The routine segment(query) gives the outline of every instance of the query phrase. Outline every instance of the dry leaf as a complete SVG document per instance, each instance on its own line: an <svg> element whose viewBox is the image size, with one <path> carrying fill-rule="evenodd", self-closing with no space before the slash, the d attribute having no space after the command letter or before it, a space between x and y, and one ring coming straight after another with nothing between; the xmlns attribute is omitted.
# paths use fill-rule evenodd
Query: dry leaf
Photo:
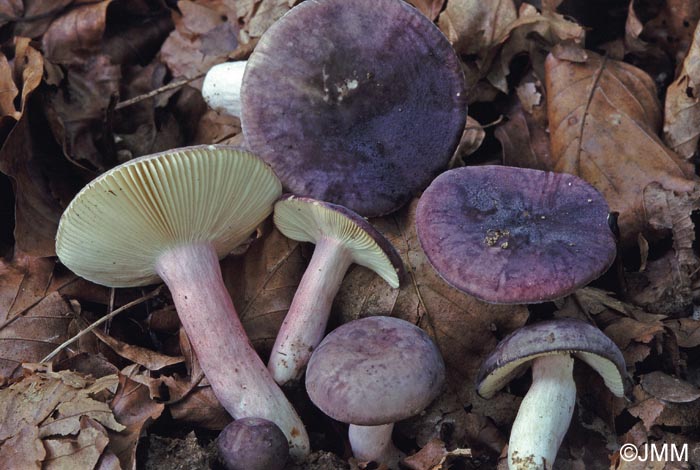
<svg viewBox="0 0 700 470"><path fill-rule="evenodd" d="M420 11L432 21L435 21L445 4L446 0L408 0L408 2L415 7Z"/></svg>
<svg viewBox="0 0 700 470"><path fill-rule="evenodd" d="M663 324L674 332L679 347L686 348L693 348L700 345L700 321L692 318L682 318L680 319L668 320Z"/></svg>
<svg viewBox="0 0 700 470"><path fill-rule="evenodd" d="M472 455L470 449L455 449L449 452L445 447L445 443L438 439L432 439L417 453L408 457L403 460L403 464L413 470L447 470L447 459L458 457L469 457Z"/></svg>
<svg viewBox="0 0 700 470"><path fill-rule="evenodd" d="M118 457L122 470L136 470L136 449L141 436L150 424L160 416L165 408L164 404L156 402L151 398L147 387L134 381L123 375L119 375L119 386L110 404L116 419L126 428L119 432L109 432L110 439L108 449Z"/></svg>
<svg viewBox="0 0 700 470"><path fill-rule="evenodd" d="M466 162L465 158L475 152L482 144L486 134L480 123L471 117L467 116L465 127L458 145L447 167L452 168L460 166L464 166Z"/></svg>
<svg viewBox="0 0 700 470"><path fill-rule="evenodd" d="M95 467L108 442L108 438L105 431L91 422L90 418L84 417L80 419L80 429L77 436L66 436L44 440L44 445L46 452L43 468L47 470L91 469Z"/></svg>
<svg viewBox="0 0 700 470"><path fill-rule="evenodd" d="M640 376L640 384L644 391L657 398L666 402L675 403L688 403L696 400L700 398L700 389L684 381L666 374L660 371L656 371Z"/></svg>
<svg viewBox="0 0 700 470"><path fill-rule="evenodd" d="M663 137L668 146L685 159L689 159L697 152L700 139L700 23L698 23L694 33L692 44L683 62L681 70L676 79L668 88L666 94L663 133Z"/></svg>
<svg viewBox="0 0 700 470"><path fill-rule="evenodd" d="M641 189L656 181L668 189L684 192L692 189L692 170L675 154L663 145L656 134L660 127L661 111L655 95L655 85L644 72L628 64L603 58L589 51L589 60L583 64L559 60L551 55L547 58L546 67L547 106L551 136L551 148L555 164L552 170L575 174L585 179L603 193L612 210L620 213L618 220L623 243L630 244L637 240L637 234L646 228Z"/></svg>
<svg viewBox="0 0 700 470"><path fill-rule="evenodd" d="M274 228L270 228L270 222L267 234L261 239L257 240L242 257L231 257L222 261L222 272L225 283L231 295L239 316L253 345L259 350L268 351L272 346L299 283L308 263L308 259L302 256L300 244L285 237Z"/></svg>

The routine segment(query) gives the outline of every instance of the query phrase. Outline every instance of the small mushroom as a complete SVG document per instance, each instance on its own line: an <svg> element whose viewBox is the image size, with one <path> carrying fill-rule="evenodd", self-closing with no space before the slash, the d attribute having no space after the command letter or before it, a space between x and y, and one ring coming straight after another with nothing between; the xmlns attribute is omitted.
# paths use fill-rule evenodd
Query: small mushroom
<svg viewBox="0 0 700 470"><path fill-rule="evenodd" d="M228 146L197 146L169 151L132 160L99 176L78 193L62 215L56 238L56 251L62 263L77 274L93 282L112 287L141 286L163 280L169 287L180 319L214 393L227 411L235 418L253 416L266 418L276 423L290 440L292 456L301 457L309 452L308 436L299 417L249 342L221 277L219 260L244 241L269 214L281 191L281 185L272 171L264 162L248 152Z"/></svg>
<svg viewBox="0 0 700 470"><path fill-rule="evenodd" d="M576 399L576 388L573 378L573 357L582 360L599 373L612 393L619 397L623 396L626 373L625 361L619 348L597 328L580 320L570 319L562 319L538 323L521 328L502 340L482 364L477 379L477 391L480 396L489 398L527 367L532 366L532 384L521 404L512 427L508 449L508 464L510 470L550 470L553 466L557 452L569 426Z"/></svg>
<svg viewBox="0 0 700 470"><path fill-rule="evenodd" d="M431 264L445 281L460 290L488 302L505 304L542 302L563 297L600 276L613 263L616 253L616 242L607 222L609 208L601 194L585 181L573 175L520 168L497 166L481 166L454 169L441 174L424 192L417 207L416 226L420 243Z"/></svg>
<svg viewBox="0 0 700 470"><path fill-rule="evenodd" d="M403 0L315 0L304 2L293 8L265 32L248 60L241 88L242 115L241 123L245 140L252 150L271 165L289 192L339 204L367 217L383 215L399 209L446 167L460 139L466 119L466 92L460 62L448 40L430 20Z"/></svg>
<svg viewBox="0 0 700 470"><path fill-rule="evenodd" d="M316 243L314 253L301 281L273 346L268 367L277 382L283 384L300 377L314 349L322 339L325 332L333 300L350 265L354 263L367 267L375 272L394 288L398 287L403 270L401 259L389 241L361 216L341 206L304 197L285 195L274 206L274 223L285 236L294 240Z"/></svg>
<svg viewBox="0 0 700 470"><path fill-rule="evenodd" d="M249 417L233 421L222 430L217 439L217 449L227 470L282 470L287 462L289 454L289 446L285 435L273 422L259 418Z"/></svg>
<svg viewBox="0 0 700 470"><path fill-rule="evenodd" d="M235 62L227 62L215 65L208 71L202 85L202 95L206 103L213 109L218 112L240 118L241 112L241 105L240 90L243 76L247 61L237 61Z"/></svg>
<svg viewBox="0 0 700 470"><path fill-rule="evenodd" d="M352 321L341 326L332 332L323 340L310 359L306 376L306 386L310 398L316 406L333 419L350 424L349 437L354 456L361 461L375 461L395 469L403 455L393 444L391 438L394 423L418 414L437 396L445 381L445 367L438 348L424 331L409 322L397 318L376 316Z"/></svg>

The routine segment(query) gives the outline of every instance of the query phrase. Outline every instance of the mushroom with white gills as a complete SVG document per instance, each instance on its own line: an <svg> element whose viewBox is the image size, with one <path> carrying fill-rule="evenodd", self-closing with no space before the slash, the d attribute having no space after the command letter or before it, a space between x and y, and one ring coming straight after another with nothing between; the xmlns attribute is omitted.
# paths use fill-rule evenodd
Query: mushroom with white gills
<svg viewBox="0 0 700 470"><path fill-rule="evenodd" d="M465 125L467 108L464 76L459 58L448 40L435 24L418 10L403 0L307 0L292 8L263 34L247 62L240 91L242 132L249 148L272 166L286 191L341 205L367 217L381 216L397 210L409 201L446 167L458 144Z"/></svg>
<svg viewBox="0 0 700 470"><path fill-rule="evenodd" d="M274 224L287 237L297 241L316 243L312 257L295 294L287 314L279 331L270 356L268 367L278 384L285 384L300 377L314 349L324 337L334 298L350 265L354 263L367 267L379 275L393 288L397 288L403 275L403 264L399 255L389 241L363 217L344 207L310 198L284 194L274 206Z"/></svg>
<svg viewBox="0 0 700 470"><path fill-rule="evenodd" d="M77 274L93 282L110 287L131 287L155 283L162 279L169 287L180 319L214 393L227 411L236 419L251 416L265 418L277 424L288 438L292 457L303 458L309 451L308 436L299 417L249 342L221 276L219 260L244 241L271 212L273 204L281 192L281 184L268 165L251 153L229 146L196 146L172 150L131 160L99 176L78 193L62 215L56 238L56 251L61 262Z"/></svg>
<svg viewBox="0 0 700 470"><path fill-rule="evenodd" d="M486 399L491 397L528 366L532 366L532 384L522 402L511 430L508 448L508 465L510 470L551 470L559 448L570 424L576 399L576 386L573 379L573 368L574 358L580 359L600 374L609 390L616 396L623 397L627 373L624 359L618 347L596 327L583 321L568 318L542 322L520 328L502 340L482 364L477 379L477 393Z"/></svg>
<svg viewBox="0 0 700 470"><path fill-rule="evenodd" d="M445 381L445 365L437 347L426 332L409 322L397 318L382 316L373 316L352 321L340 326L325 337L310 359L306 375L306 388L312 402L327 415L336 420L350 424L348 434L354 457L361 461L374 461L395 469L404 455L392 444L392 433L394 423L418 414L438 395Z"/></svg>
<svg viewBox="0 0 700 470"><path fill-rule="evenodd" d="M282 470L285 466L289 456L289 447L286 437L278 427L270 421L261 418L247 417L229 423L221 432L217 438L217 450L226 470Z"/></svg>
<svg viewBox="0 0 700 470"><path fill-rule="evenodd" d="M422 248L434 269L446 282L461 291L487 302L501 304L539 303L564 297L596 279L610 267L616 256L616 240L608 224L609 207L602 194L581 178L568 174L513 167L487 165L458 168L444 172L433 181L420 198L416 211L416 231Z"/></svg>

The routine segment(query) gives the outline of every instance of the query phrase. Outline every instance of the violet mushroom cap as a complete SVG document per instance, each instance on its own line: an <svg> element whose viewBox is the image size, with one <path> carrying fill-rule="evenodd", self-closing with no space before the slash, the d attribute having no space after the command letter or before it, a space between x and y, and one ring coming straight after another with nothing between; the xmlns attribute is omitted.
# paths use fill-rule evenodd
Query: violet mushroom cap
<svg viewBox="0 0 700 470"><path fill-rule="evenodd" d="M112 287L140 286L164 280L171 291L180 319L215 394L226 410L236 418L255 416L267 418L278 424L290 441L293 455L300 458L309 452L309 442L302 422L250 344L221 277L219 259L241 244L271 212L273 203L281 192L280 182L264 162L247 151L228 146L194 146L142 157L120 165L96 178L78 193L62 215L56 238L56 251L63 264L80 276L96 283Z"/></svg>
<svg viewBox="0 0 700 470"><path fill-rule="evenodd" d="M287 237L297 241L316 243L314 253L301 281L273 346L268 367L277 382L283 384L299 378L312 352L321 341L325 332L333 300L350 265L354 263L369 268L380 276L393 288L397 288L403 275L403 264L400 257L390 242L363 217L344 207L306 197L283 195L274 207L274 224Z"/></svg>
<svg viewBox="0 0 700 470"><path fill-rule="evenodd" d="M350 424L349 436L355 457L364 461L376 461L394 467L401 455L391 442L393 423L418 414L438 395L445 381L445 366L437 346L424 331L409 322L391 317L374 316L364 318L347 323L334 330L325 338L314 352L309 362L306 377L306 388L312 402L331 418Z"/></svg>
<svg viewBox="0 0 700 470"><path fill-rule="evenodd" d="M396 210L406 203L447 165L459 141L466 119L466 92L460 62L449 42L436 26L416 9L400 0L309 0L293 8L265 32L248 60L241 89L243 134L249 147L270 164L289 192L339 204L367 217L383 215Z"/></svg>
<svg viewBox="0 0 700 470"><path fill-rule="evenodd" d="M480 166L454 169L441 174L425 191L418 204L416 215L416 229L422 247L431 264L444 280L459 290L491 303L536 303L563 297L600 276L613 263L616 253L615 238L607 223L609 208L601 194L585 181L573 175L502 166Z"/></svg>
<svg viewBox="0 0 700 470"><path fill-rule="evenodd" d="M289 446L285 434L272 422L261 418L249 417L233 421L224 428L217 438L217 448L227 470L282 470L285 466L289 456Z"/></svg>
<svg viewBox="0 0 700 470"><path fill-rule="evenodd" d="M575 402L576 389L573 379L573 357L582 360L599 373L612 393L619 397L624 395L627 373L624 359L618 347L596 327L582 321L573 319L560 319L538 323L520 328L502 340L482 364L477 379L477 392L481 397L490 398L523 370L532 365L533 383L521 405L511 431L508 453L509 469L548 469L552 468L558 449L569 426Z"/></svg>

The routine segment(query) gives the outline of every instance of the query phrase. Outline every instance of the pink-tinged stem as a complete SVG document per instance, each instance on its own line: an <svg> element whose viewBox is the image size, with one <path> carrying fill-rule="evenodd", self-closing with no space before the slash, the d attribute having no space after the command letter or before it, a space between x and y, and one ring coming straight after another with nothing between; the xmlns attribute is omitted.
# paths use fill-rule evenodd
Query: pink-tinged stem
<svg viewBox="0 0 700 470"><path fill-rule="evenodd" d="M195 351L201 366L216 396L226 410L235 418L254 417L263 418L276 423L289 439L291 456L299 460L309 453L309 441L303 423L251 345L236 312L222 279L218 257L210 243L198 243L171 248L159 257L156 270L170 290L182 324Z"/></svg>
<svg viewBox="0 0 700 470"><path fill-rule="evenodd" d="M372 461L383 464L392 469L397 469L399 461L406 456L394 446L392 440L392 434L394 423L372 426L350 425L348 433L349 439L354 457L361 462Z"/></svg>
<svg viewBox="0 0 700 470"><path fill-rule="evenodd" d="M353 262L350 252L336 240L328 238L318 240L310 262L304 274L278 334L270 356L268 367L277 383L284 384L300 377L312 353L324 336L330 313L333 300L349 267Z"/></svg>

